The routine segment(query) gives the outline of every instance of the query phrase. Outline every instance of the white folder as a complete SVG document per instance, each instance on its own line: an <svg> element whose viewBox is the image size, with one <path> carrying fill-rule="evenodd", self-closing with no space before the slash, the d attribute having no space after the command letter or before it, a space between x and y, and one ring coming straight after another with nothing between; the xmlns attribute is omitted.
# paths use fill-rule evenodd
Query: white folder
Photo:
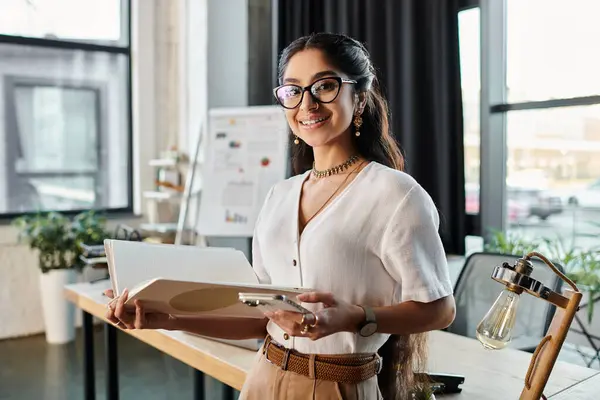
<svg viewBox="0 0 600 400"><path fill-rule="evenodd" d="M130 293L125 306L133 307L136 299L143 301L144 309L179 315L214 315L240 317L264 318L263 313L258 309L242 304L238 299L239 292L266 293L278 293L293 297L310 289L295 287L283 287L260 283L251 265L241 251L229 248L217 248L160 244L108 239L104 242L113 292L120 295L126 287Z"/></svg>

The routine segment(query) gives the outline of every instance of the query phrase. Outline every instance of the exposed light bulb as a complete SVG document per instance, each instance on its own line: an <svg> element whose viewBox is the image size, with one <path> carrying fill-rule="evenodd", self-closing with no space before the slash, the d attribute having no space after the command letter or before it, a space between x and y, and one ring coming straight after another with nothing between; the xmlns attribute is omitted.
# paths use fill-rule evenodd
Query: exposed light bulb
<svg viewBox="0 0 600 400"><path fill-rule="evenodd" d="M515 323L517 310L519 301L519 294L505 288L501 293L483 319L476 328L476 337L482 343L485 348L495 350L505 348L512 339L512 330Z"/></svg>

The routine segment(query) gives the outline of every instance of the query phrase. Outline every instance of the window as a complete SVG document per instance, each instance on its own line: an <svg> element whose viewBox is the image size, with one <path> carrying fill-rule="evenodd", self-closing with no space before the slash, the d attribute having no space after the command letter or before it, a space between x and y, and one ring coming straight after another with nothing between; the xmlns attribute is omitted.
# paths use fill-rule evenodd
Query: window
<svg viewBox="0 0 600 400"><path fill-rule="evenodd" d="M600 15L600 3L596 0L496 0L486 3L486 10L482 9L482 22L489 36L481 48L493 50L485 61L488 75L482 85L489 97L490 109L484 112L482 120L485 137L502 138L504 146L485 148L487 154L504 154L498 158L502 164L487 166L501 172L486 175L503 178L491 181L489 191L485 194L492 200L482 205L482 220L499 221L492 214L497 215L502 210L502 226L481 226L482 233L499 227L526 239L560 239L566 248L577 247L587 249L597 246L597 238L600 233L600 107L600 53L596 51L600 28L595 16ZM499 205L492 193L503 193L504 204ZM503 191L495 192L498 180L504 181Z"/></svg>
<svg viewBox="0 0 600 400"><path fill-rule="evenodd" d="M509 103L588 96L600 94L600 80L597 75L600 70L600 53L598 49L598 38L600 38L600 25L597 20L600 13L600 3L596 0L507 0L506 31L506 42L507 54L506 77L507 99Z"/></svg>
<svg viewBox="0 0 600 400"><path fill-rule="evenodd" d="M132 210L131 170L130 49L128 42L129 2L117 0L94 0L18 1L10 0L0 3L0 152L3 156L0 162L0 215L7 217L26 212L48 211L75 212L86 209ZM70 12L57 12L66 9Z"/></svg>
<svg viewBox="0 0 600 400"><path fill-rule="evenodd" d="M542 237L553 239L559 237L577 246L588 248L597 247L597 237L592 237L593 232L600 235L600 191L594 186L600 179L600 105L592 105L511 111L507 113L507 164L506 168L507 220L508 229L525 237L537 238Z"/></svg>
<svg viewBox="0 0 600 400"><path fill-rule="evenodd" d="M480 35L480 8L470 8L459 13L459 41L463 110L465 169L465 187L466 209L467 214L479 214L479 191L480 149Z"/></svg>
<svg viewBox="0 0 600 400"><path fill-rule="evenodd" d="M14 36L75 41L111 45L128 45L128 2L120 0L2 0L0 7L0 34Z"/></svg>
<svg viewBox="0 0 600 400"><path fill-rule="evenodd" d="M465 241L467 254L481 250L482 242L479 229L480 223L480 197L481 139L480 112L481 79L480 74L480 10L476 1L464 0L462 2L464 9L458 13L459 33L459 43L463 110L464 144L465 188L466 230L467 236Z"/></svg>

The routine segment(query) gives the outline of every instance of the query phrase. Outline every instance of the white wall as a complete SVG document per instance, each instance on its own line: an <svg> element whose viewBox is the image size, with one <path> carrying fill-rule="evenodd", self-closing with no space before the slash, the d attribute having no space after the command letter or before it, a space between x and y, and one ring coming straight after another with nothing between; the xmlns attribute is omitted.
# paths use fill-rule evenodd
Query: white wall
<svg viewBox="0 0 600 400"><path fill-rule="evenodd" d="M155 64L160 61L156 56L155 48L156 44L155 36L159 34L155 30L155 22L158 17L156 4L158 0L133 0L131 4L132 10L132 36L131 40L132 52L132 70L133 150L133 176L134 212L137 216L143 213L142 192L154 188L154 171L147 167L149 161L158 155L157 146L156 120L160 110L156 103L156 79Z"/></svg>
<svg viewBox="0 0 600 400"><path fill-rule="evenodd" d="M208 107L208 40L208 0L199 1L191 0L181 0L180 19L181 23L179 29L180 39L179 56L180 62L179 69L180 73L179 78L180 86L183 90L179 93L181 97L180 106L180 132L179 139L180 149L192 156L202 122L205 120Z"/></svg>
<svg viewBox="0 0 600 400"><path fill-rule="evenodd" d="M180 136L181 148L192 156L197 142L199 129L206 120L208 109L218 107L239 107L248 105L248 0L186 0L181 10L182 16L181 20L183 36L181 46L180 61L182 95L180 115L182 130ZM231 238L209 238L209 244L213 246L233 246L249 254L248 239ZM191 208L190 222L197 216L192 213L198 208L192 204Z"/></svg>
<svg viewBox="0 0 600 400"><path fill-rule="evenodd" d="M208 88L208 104L209 108L220 107L229 107L246 106L248 101L248 0L235 0L231 1L209 0L208 5Z"/></svg>
<svg viewBox="0 0 600 400"><path fill-rule="evenodd" d="M23 336L44 331L44 322L42 316L42 308L40 300L39 283L39 277L40 273L37 267L37 259L35 253L25 246L13 244L5 244L0 246L0 275L2 279L0 283L0 317L2 321L0 325L0 339ZM88 282L94 279L101 279L104 275L103 271L87 268L77 276L77 282ZM76 325L81 326L81 314L79 311L76 315Z"/></svg>
<svg viewBox="0 0 600 400"><path fill-rule="evenodd" d="M182 88L180 106L180 119L182 128L179 141L181 149L192 154L201 125L206 119L206 114L209 108L246 106L248 102L248 91L247 87L248 69L248 0L230 0L226 1L214 0L182 0L181 14L180 71L180 83Z"/></svg>

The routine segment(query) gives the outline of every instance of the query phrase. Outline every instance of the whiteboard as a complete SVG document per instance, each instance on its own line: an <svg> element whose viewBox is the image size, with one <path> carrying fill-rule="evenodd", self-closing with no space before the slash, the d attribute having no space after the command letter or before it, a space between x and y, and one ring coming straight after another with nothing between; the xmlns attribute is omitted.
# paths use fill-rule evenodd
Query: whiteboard
<svg viewBox="0 0 600 400"><path fill-rule="evenodd" d="M197 234L207 236L252 237L256 220L269 189L276 183L286 178L288 159L288 127L283 110L277 106L253 106L241 108L218 108L209 110L204 163L201 170L202 192L197 227Z"/></svg>

